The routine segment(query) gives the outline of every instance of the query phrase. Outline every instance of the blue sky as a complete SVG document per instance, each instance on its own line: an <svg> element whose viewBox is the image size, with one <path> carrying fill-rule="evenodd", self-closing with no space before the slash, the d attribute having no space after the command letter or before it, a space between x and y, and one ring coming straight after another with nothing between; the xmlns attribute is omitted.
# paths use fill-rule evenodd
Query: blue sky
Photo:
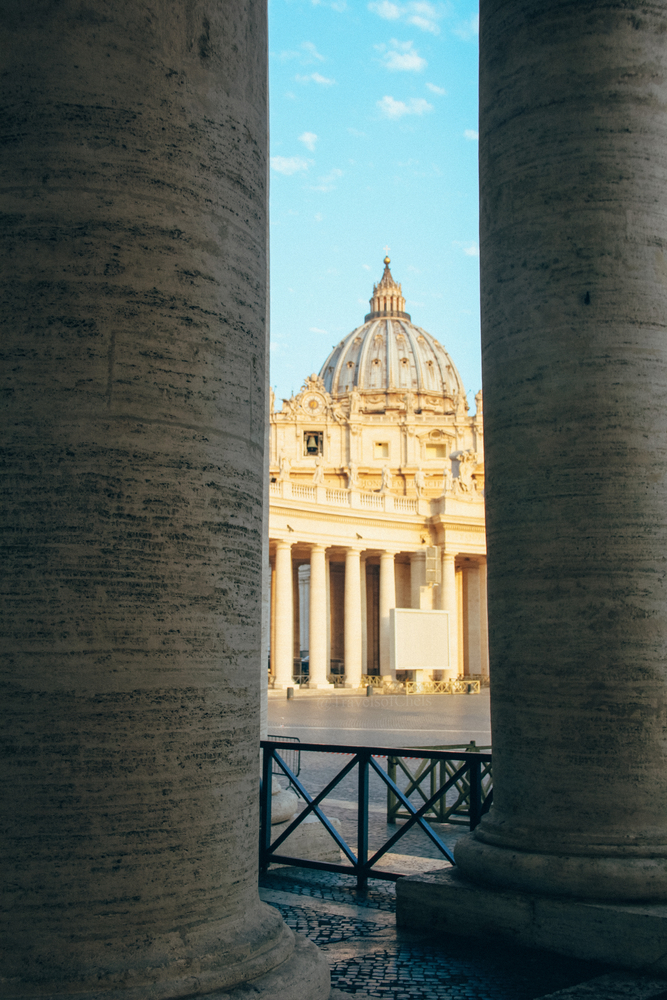
<svg viewBox="0 0 667 1000"><path fill-rule="evenodd" d="M279 399L299 390L304 377L320 369L332 346L363 322L374 282L381 278L386 245L390 248L392 274L401 284L413 322L435 335L451 354L462 375L472 409L481 381L479 333L479 290L477 132L478 7L476 2L409 0L270 0L271 240L271 382Z"/></svg>

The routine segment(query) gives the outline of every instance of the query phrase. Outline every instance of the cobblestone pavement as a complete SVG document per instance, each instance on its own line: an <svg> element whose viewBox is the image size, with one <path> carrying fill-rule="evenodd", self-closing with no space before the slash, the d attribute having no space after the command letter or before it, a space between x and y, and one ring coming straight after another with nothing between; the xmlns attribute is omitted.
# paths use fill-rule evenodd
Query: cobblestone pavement
<svg viewBox="0 0 667 1000"><path fill-rule="evenodd" d="M596 977L609 970L593 963L569 959L543 952L454 937L442 939L396 931L395 922L395 887L393 883L370 880L366 893L358 892L354 878L296 868L274 868L261 877L261 897L279 909L289 926L310 938L324 950L331 964L332 986L346 994L361 994L387 1000L533 1000Z"/></svg>

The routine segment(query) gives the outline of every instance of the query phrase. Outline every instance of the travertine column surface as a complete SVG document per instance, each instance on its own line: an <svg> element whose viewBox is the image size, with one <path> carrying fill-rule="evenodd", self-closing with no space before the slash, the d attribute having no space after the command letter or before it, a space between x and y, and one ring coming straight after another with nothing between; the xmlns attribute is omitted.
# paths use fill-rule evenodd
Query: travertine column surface
<svg viewBox="0 0 667 1000"><path fill-rule="evenodd" d="M391 627L390 612L396 605L396 599L394 553L383 551L380 557L379 598L379 635L380 657L380 675L385 676L391 676L390 657Z"/></svg>
<svg viewBox="0 0 667 1000"><path fill-rule="evenodd" d="M327 679L328 675L327 650L327 593L326 576L327 566L324 546L316 544L311 547L310 570L309 635L309 688L316 689L332 687Z"/></svg>
<svg viewBox="0 0 667 1000"><path fill-rule="evenodd" d="M361 569L360 550L355 548L348 548L346 552L344 586L344 651L345 681L346 687L357 688L361 685L362 665L362 619L361 596Z"/></svg>
<svg viewBox="0 0 667 1000"><path fill-rule="evenodd" d="M291 964L295 940L274 909L259 902L257 891L258 755L261 662L262 538L266 306L267 149L265 8L259 1L102 0L90 5L64 0L56 4L5 4L2 9L3 200L0 369L3 408L2 586L5 606L0 681L3 753L0 823L8 899L1 929L0 992L4 998L46 996L146 1000L225 990ZM307 996L328 996L327 973L311 981Z"/></svg>
<svg viewBox="0 0 667 1000"><path fill-rule="evenodd" d="M518 888L611 899L667 900L667 388L667 2L485 0L482 4L480 120L482 309L487 495L488 572L494 766L494 806L474 835L456 852L464 875Z"/></svg>
<svg viewBox="0 0 667 1000"><path fill-rule="evenodd" d="M293 684L293 648L294 640L293 575L292 570L291 543L279 540L276 545L275 568L275 619L274 686L279 689L284 689Z"/></svg>

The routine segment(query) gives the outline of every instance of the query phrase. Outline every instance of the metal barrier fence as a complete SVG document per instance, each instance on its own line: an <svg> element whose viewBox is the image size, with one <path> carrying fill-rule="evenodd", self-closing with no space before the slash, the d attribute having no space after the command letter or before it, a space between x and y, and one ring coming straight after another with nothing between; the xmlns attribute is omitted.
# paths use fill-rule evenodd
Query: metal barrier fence
<svg viewBox="0 0 667 1000"><path fill-rule="evenodd" d="M262 774L260 820L260 869L266 869L270 863L275 863L356 875L358 887L363 887L370 876L395 882L402 874L376 868L378 862L412 827L419 826L448 862L455 864L453 855L427 821L426 817L451 788L456 788L465 777L467 791L469 828L473 830L491 805L492 789L483 794L482 775L485 767L490 768L492 754L480 751L369 747L305 743L299 745L300 754L312 752L345 755L350 758L320 792L313 798L279 752L294 750L294 745L290 740L261 740L262 760ZM443 775L445 779L427 799L420 790L424 803L417 809L394 780L379 764L377 758L400 760L410 759L437 762L453 762ZM369 779L372 771L379 776L405 812L408 820L369 858ZM310 814L317 816L347 860L346 864L293 857L279 853L279 848ZM324 798L357 767L357 838L356 853L332 824L320 807ZM272 775L276 764L306 804L304 809L275 840L271 843L271 795Z"/></svg>
<svg viewBox="0 0 667 1000"><path fill-rule="evenodd" d="M402 791L407 798L416 793L423 802L431 800L432 804L425 815L440 823L446 822L454 824L470 825L470 787L467 773L456 777L456 765L451 759L424 759L412 770L406 758L396 755L388 758L387 774L397 785L401 773L407 778L407 785ZM482 811L486 811L486 803L492 794L491 746L477 747L475 740L467 744L450 745L428 748L428 750L463 751L470 753L483 753L485 757L480 770L480 787ZM395 823L397 819L409 819L409 813L401 809L401 802L388 787L387 794L387 823ZM448 804L446 794L432 801L438 788L444 786L449 778L456 779L451 787L454 794Z"/></svg>

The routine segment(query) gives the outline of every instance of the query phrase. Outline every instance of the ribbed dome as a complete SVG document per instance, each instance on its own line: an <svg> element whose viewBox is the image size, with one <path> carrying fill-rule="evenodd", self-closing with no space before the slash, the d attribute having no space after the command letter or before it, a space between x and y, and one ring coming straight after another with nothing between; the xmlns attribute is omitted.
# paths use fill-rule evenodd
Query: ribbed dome
<svg viewBox="0 0 667 1000"><path fill-rule="evenodd" d="M466 397L461 378L451 358L442 346L431 334L411 323L409 315L404 312L405 300L401 293L401 286L395 282L389 269L389 258L385 258L385 271L380 283L374 287L370 313L363 325L351 332L330 354L319 373L327 390L334 396L346 395L355 387L362 393L408 392L435 394L452 398Z"/></svg>

